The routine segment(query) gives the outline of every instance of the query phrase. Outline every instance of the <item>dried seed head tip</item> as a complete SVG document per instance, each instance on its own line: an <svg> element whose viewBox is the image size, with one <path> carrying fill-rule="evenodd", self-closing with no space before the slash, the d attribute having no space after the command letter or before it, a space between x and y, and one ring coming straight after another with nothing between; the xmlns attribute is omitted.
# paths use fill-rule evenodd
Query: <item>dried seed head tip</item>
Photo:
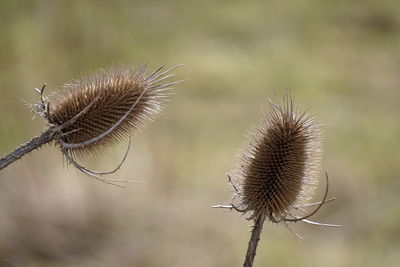
<svg viewBox="0 0 400 267"><path fill-rule="evenodd" d="M101 150L108 145L116 142L129 136L130 132L141 129L154 119L161 111L171 92L172 86L180 81L165 82L174 75L169 73L178 66L164 71L162 67L151 73L147 73L145 66L136 67L130 66L116 66L81 78L64 85L61 91L50 96L48 101L49 105L47 116L50 125L62 127L61 136L58 141L62 149L67 149L74 154L83 155Z"/></svg>
<svg viewBox="0 0 400 267"><path fill-rule="evenodd" d="M241 155L233 173L239 184L237 193L240 199L238 206L242 211L251 213L250 219L254 219L261 215L265 216L274 222L284 220L288 214L293 216L294 208L297 213L303 211L298 208L310 200L317 184L321 166L321 140L319 126L312 117L305 113L301 113L294 107L292 98L287 94L284 99L283 105L279 105L270 101L267 111L262 116L261 125L250 137L246 148Z"/></svg>

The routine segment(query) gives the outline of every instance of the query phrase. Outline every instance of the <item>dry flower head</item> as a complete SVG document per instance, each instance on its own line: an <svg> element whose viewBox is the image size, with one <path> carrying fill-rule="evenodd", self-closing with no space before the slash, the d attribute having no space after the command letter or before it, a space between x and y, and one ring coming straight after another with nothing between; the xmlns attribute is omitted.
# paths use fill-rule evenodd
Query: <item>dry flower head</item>
<svg viewBox="0 0 400 267"><path fill-rule="evenodd" d="M113 170L109 172L100 172L92 171L78 164L75 159L78 156L89 156L106 148L110 145L130 137L130 133L142 129L158 116L162 110L171 92L172 86L182 81L166 81L175 75L170 73L181 64L164 71L162 66L149 74L144 65L138 67L121 65L98 71L93 74L84 76L64 85L58 92L52 94L47 97L43 97L44 86L37 90L41 96L41 101L34 105L34 112L48 120L50 127L46 133L58 144L67 161L84 173L106 182L120 182L125 180L105 179L102 175L113 173L120 168L126 158L129 146L121 163Z"/></svg>
<svg viewBox="0 0 400 267"><path fill-rule="evenodd" d="M214 208L233 209L244 214L250 214L246 219L255 221L254 223L243 266L252 267L254 261L265 218L274 223L282 223L293 233L300 238L302 237L291 229L287 223L300 221L314 225L335 227L340 225L317 223L307 219L313 215L326 203L335 199L327 199L329 180L326 172L326 179L327 183L324 196L321 202L309 203L317 186L321 168L322 147L321 133L319 124L315 122L314 117L305 112L301 113L295 107L292 99L286 90L282 105L269 101L266 111L262 114L260 125L249 137L245 146L239 156L232 174L228 174L228 179L235 191L230 205L215 205ZM305 215L306 208L317 206L313 211Z"/></svg>
<svg viewBox="0 0 400 267"><path fill-rule="evenodd" d="M301 217L302 209L311 199L317 185L321 170L322 144L319 124L315 122L314 118L305 112L301 113L295 107L292 98L286 93L282 106L269 100L268 107L261 117L261 123L254 133L251 133L245 148L242 152L232 173L237 191L234 197L235 202L239 202L234 206L240 211L251 214L249 219L254 219L261 215L265 216L272 222L287 221L291 217L295 220Z"/></svg>
<svg viewBox="0 0 400 267"><path fill-rule="evenodd" d="M142 129L160 113L166 100L171 93L170 88L171 83L163 84L158 84L159 80L154 80L153 76L147 74L144 66L138 69L132 66L119 66L106 70L102 70L92 75L85 76L78 80L65 84L60 92L51 96L49 100L49 109L48 120L51 125L61 125L70 120L85 108L92 103L94 104L72 124L63 129L61 133L70 133L60 138L64 144L86 144L82 146L69 145L68 149L77 154L85 154L100 150L110 144L117 143L129 136L130 132ZM112 128L109 134L93 142L88 142ZM121 120L126 115L128 116Z"/></svg>

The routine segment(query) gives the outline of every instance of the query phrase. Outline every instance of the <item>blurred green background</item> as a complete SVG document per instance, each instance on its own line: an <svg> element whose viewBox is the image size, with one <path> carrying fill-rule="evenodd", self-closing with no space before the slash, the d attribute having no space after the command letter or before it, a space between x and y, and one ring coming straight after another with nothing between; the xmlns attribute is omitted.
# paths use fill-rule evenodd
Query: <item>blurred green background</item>
<svg viewBox="0 0 400 267"><path fill-rule="evenodd" d="M254 266L398 266L400 259L400 141L400 2L395 0L369 1L143 1L77 1L22 1L0 0L0 151L3 155L45 129L45 122L39 118L32 120L33 114L21 99L35 104L39 97L32 89L47 82L49 92L80 74L116 63L148 62L151 69L165 64L171 66L182 63L186 66L176 70L177 77L189 79L176 87L176 94L163 114L156 122L135 137L127 161L115 178L136 178L147 183L133 184L123 190L93 180L66 165L59 150L50 145L32 153L0 172L0 266L242 266L251 223L238 213L212 209L211 205L229 203L232 191L224 174L231 169L248 130L257 123L256 117L265 105L266 99L289 88L300 109L315 112L325 131L324 170L329 171L331 182L330 194L338 200L325 206L313 219L322 222L344 224L340 229L322 228L298 223L291 226L306 240L299 240L282 225L266 223ZM122 157L126 143L108 153L83 163L91 168L108 170ZM321 176L321 187L315 198L320 198L325 185Z"/></svg>

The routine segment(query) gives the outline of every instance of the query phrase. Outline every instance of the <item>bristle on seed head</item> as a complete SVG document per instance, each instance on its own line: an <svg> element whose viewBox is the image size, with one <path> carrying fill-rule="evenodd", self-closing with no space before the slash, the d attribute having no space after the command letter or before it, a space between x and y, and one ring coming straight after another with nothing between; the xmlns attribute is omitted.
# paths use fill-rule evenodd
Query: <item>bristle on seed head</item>
<svg viewBox="0 0 400 267"><path fill-rule="evenodd" d="M142 129L160 113L171 92L172 86L180 81L166 82L168 78L173 77L169 72L179 66L164 71L162 67L151 73L147 72L145 66L136 67L132 66L117 66L88 75L64 85L61 91L52 95L48 99L49 107L47 117L50 124L54 126L62 126L62 134L58 140L60 146L76 155L86 155L101 150L109 145L129 136L130 132Z"/></svg>
<svg viewBox="0 0 400 267"><path fill-rule="evenodd" d="M262 115L260 127L251 136L245 149L240 156L233 174L235 179L238 183L237 195L241 202L236 206L244 212L251 212L249 219L254 219L261 215L265 216L274 222L282 221L295 208L298 213L298 208L310 200L317 184L321 166L321 138L319 126L312 117L305 113L300 113L294 106L292 98L287 94L282 105L269 101L267 111Z"/></svg>

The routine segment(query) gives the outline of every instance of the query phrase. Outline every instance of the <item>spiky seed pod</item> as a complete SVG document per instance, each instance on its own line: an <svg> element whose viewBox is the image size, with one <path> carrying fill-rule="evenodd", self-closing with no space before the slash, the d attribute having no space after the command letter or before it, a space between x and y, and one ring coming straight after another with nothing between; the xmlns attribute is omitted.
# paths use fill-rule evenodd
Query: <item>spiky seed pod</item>
<svg viewBox="0 0 400 267"><path fill-rule="evenodd" d="M53 141L59 145L61 151L69 163L88 175L105 182L119 182L127 180L114 180L101 177L103 175L113 173L120 168L126 158L129 146L122 161L112 172L100 172L92 171L78 164L74 159L74 155L87 155L105 148L110 144L130 136L130 132L141 129L156 117L161 111L173 86L181 81L166 82L175 75L170 72L182 65L178 65L164 71L162 66L148 75L145 66L136 67L132 66L123 66L113 67L65 84L60 91L43 98L43 92L46 85L36 90L40 95L40 101L32 106L34 112L48 120L50 127L40 135L0 159L0 170L6 167L31 151Z"/></svg>
<svg viewBox="0 0 400 267"><path fill-rule="evenodd" d="M250 136L244 149L237 160L236 165L232 173L228 175L229 181L236 190L231 205L215 205L214 208L224 208L250 214L247 220L255 220L248 246L243 266L252 267L254 261L264 222L266 218L275 223L283 222L285 226L299 237L301 237L288 226L287 222L296 222L300 221L316 225L334 227L341 225L323 224L307 220L312 216L326 203L335 199L327 199L329 184L328 176L325 172L327 184L324 197L321 202L307 203L311 198L316 187L321 167L322 143L319 125L315 122L313 117L305 113L300 113L294 106L293 101L287 91L282 105L269 101L267 110L261 115L261 124ZM306 215L302 215L305 208L317 206L314 210Z"/></svg>
<svg viewBox="0 0 400 267"><path fill-rule="evenodd" d="M127 137L129 133L143 128L159 114L169 94L171 83L165 84L158 83L166 77L158 77L158 73L151 75L147 74L145 67L123 66L118 66L89 75L65 84L60 92L49 97L49 109L48 120L51 125L62 125L70 120L92 103L91 107L70 125L62 129L62 133L69 133L61 138L64 144L82 144L99 136L115 126L110 133L92 143L81 146L72 146L68 148L73 154L85 155L102 149ZM126 113L126 118L122 119Z"/></svg>
<svg viewBox="0 0 400 267"><path fill-rule="evenodd" d="M274 222L284 220L289 213L294 207L298 211L301 206L310 200L318 181L321 167L321 141L320 128L313 118L305 113L300 113L294 106L290 96L286 96L283 105L276 104L270 101L266 112L262 114L261 125L251 136L245 149L238 160L234 173L235 177L239 180L238 193L240 200L239 208L245 212L251 212L250 219L255 219L260 216L265 216Z"/></svg>

